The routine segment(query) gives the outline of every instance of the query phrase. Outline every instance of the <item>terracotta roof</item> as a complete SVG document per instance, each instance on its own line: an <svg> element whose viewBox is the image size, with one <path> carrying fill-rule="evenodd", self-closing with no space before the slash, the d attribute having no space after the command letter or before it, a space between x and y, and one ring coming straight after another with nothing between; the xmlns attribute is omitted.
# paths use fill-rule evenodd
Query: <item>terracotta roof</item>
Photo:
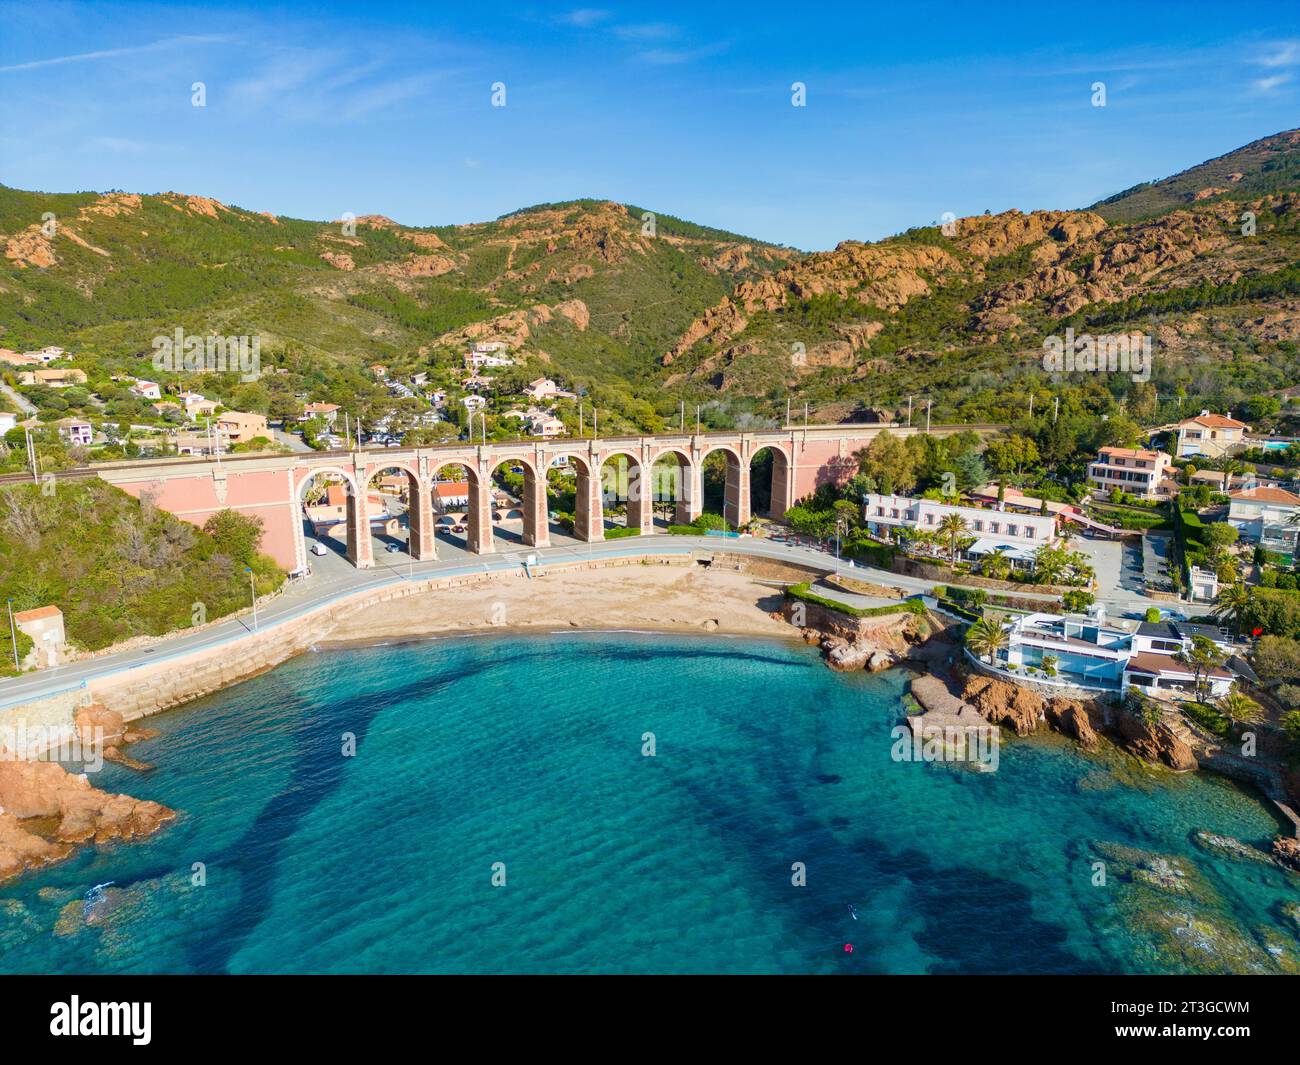
<svg viewBox="0 0 1300 1065"><path fill-rule="evenodd" d="M36 620L61 616L61 610L56 606L50 605L25 611L18 612L14 614L14 619L19 622Z"/></svg>
<svg viewBox="0 0 1300 1065"><path fill-rule="evenodd" d="M1130 657L1126 667L1127 671L1135 671L1158 675L1163 674L1174 674L1192 677L1191 668L1175 661L1172 656L1148 652L1141 652ZM1209 677L1231 679L1233 674L1223 668L1217 667L1207 673Z"/></svg>
<svg viewBox="0 0 1300 1065"><path fill-rule="evenodd" d="M1183 424L1190 422L1211 428L1250 428L1246 424L1227 417L1215 414L1200 415L1190 419L1186 419Z"/></svg>
<svg viewBox="0 0 1300 1065"><path fill-rule="evenodd" d="M1108 446L1099 449L1099 454L1112 455L1122 455L1127 457L1144 458L1155 460L1163 456L1163 453L1156 451Z"/></svg>
<svg viewBox="0 0 1300 1065"><path fill-rule="evenodd" d="M440 498L457 498L463 496L468 496L469 492L468 482L438 482L433 485L435 494Z"/></svg>
<svg viewBox="0 0 1300 1065"><path fill-rule="evenodd" d="M1252 489L1233 492L1229 493L1229 498L1250 501L1282 504L1292 506L1300 506L1300 497L1280 488L1260 486Z"/></svg>

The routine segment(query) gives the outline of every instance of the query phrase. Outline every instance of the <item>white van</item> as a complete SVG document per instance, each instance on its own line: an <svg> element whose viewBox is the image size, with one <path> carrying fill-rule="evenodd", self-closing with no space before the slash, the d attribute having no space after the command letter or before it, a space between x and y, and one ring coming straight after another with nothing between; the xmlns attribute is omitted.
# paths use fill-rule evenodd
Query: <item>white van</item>
<svg viewBox="0 0 1300 1065"><path fill-rule="evenodd" d="M311 553L318 556L323 556L327 554L328 550L324 544L317 541L311 547Z"/></svg>

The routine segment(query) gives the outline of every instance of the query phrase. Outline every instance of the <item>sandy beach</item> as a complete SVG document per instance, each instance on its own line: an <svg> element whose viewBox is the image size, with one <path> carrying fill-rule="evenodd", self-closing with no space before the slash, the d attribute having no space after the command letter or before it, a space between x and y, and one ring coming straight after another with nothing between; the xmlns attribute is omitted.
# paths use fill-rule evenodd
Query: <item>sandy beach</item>
<svg viewBox="0 0 1300 1065"><path fill-rule="evenodd" d="M491 630L633 629L672 632L706 632L786 638L798 637L788 624L769 615L781 605L781 589L748 573L711 567L653 564L591 569L553 569L530 580L521 573L362 607L342 617L325 638L329 645Z"/></svg>

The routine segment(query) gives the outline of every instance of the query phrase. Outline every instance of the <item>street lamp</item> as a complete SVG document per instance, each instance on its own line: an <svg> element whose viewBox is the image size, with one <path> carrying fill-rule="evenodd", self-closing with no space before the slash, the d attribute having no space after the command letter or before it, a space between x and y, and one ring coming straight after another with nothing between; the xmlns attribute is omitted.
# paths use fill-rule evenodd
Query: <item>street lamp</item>
<svg viewBox="0 0 1300 1065"><path fill-rule="evenodd" d="M18 654L15 628L12 608L13 598L7 598L8 613L11 630L11 637L15 668L16 671L20 671L20 667Z"/></svg>
<svg viewBox="0 0 1300 1065"><path fill-rule="evenodd" d="M255 631L258 629L258 618L257 603L254 574L250 567L246 567L246 571L249 575L250 581L250 591L252 600L253 618L254 623L253 627Z"/></svg>

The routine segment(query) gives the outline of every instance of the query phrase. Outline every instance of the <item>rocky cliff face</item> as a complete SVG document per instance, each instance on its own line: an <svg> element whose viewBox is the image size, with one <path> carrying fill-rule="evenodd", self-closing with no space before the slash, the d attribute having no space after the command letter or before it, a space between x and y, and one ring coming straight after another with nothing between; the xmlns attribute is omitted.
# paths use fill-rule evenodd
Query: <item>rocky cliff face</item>
<svg viewBox="0 0 1300 1065"><path fill-rule="evenodd" d="M71 855L78 844L110 842L147 836L175 817L175 812L157 803L96 789L84 775L74 775L55 762L20 760L11 752L0 748L0 882ZM122 722L121 715L97 706L83 709L77 721L84 743L93 742L119 754L121 745L134 737Z"/></svg>
<svg viewBox="0 0 1300 1065"><path fill-rule="evenodd" d="M1108 734L1133 754L1147 761L1164 764L1179 772L1199 768L1192 748L1163 723L1150 725L1130 713L1111 710L1095 700L1082 700L1061 695L1044 696L1027 687L978 673L966 676L961 698L990 722L1012 728L1019 735L1029 735L1045 724L1075 739L1087 749L1096 749L1101 734Z"/></svg>
<svg viewBox="0 0 1300 1065"><path fill-rule="evenodd" d="M786 599L780 615L791 623L801 626L800 635L805 642L819 646L829 667L838 671L860 671L877 672L895 666L907 658L912 647L925 638L927 630L916 617L900 609L899 614L859 619L813 604Z"/></svg>

